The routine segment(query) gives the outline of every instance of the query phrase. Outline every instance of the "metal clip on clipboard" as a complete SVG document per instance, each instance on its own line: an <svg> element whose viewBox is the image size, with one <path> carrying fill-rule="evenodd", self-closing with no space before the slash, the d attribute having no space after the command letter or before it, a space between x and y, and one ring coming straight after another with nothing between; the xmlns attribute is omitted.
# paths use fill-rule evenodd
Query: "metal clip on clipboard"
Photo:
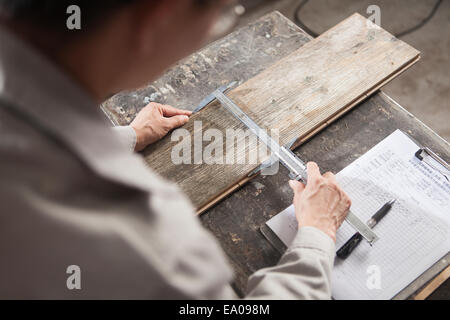
<svg viewBox="0 0 450 320"><path fill-rule="evenodd" d="M415 153L415 157L419 159L423 163L429 166L429 167L443 175L446 180L450 182L450 165L428 148L426 147L420 149Z"/></svg>

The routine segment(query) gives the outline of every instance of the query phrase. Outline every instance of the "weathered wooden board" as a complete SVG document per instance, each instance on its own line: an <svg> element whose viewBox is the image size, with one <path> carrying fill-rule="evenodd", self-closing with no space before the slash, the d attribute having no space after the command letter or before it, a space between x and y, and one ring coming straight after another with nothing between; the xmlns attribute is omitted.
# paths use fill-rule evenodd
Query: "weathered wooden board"
<svg viewBox="0 0 450 320"><path fill-rule="evenodd" d="M358 14L354 14L336 26L238 87L227 94L251 117L264 129L278 129L280 134L280 143L284 144L295 138L303 138L316 131L347 110L417 60L420 52L396 38ZM174 146L178 145L179 141L172 141L170 135L146 149L143 153L150 167L163 176L177 183L189 197L197 208L201 208L225 193L257 166L257 163L233 164L174 164L171 157ZM202 148L194 147L194 135L200 133L199 123L202 123L202 133L209 129L216 129L223 133L224 141L217 141L223 145L224 155L229 154L236 144L225 144L225 133L227 129L245 129L226 110L217 103L213 103L192 117L190 122L183 127L191 133L191 158L194 163L195 153L199 156L211 142L202 142ZM236 151L242 156L251 157L256 151L257 146L254 140L249 142L245 149ZM263 161L263 157L258 157L257 162Z"/></svg>

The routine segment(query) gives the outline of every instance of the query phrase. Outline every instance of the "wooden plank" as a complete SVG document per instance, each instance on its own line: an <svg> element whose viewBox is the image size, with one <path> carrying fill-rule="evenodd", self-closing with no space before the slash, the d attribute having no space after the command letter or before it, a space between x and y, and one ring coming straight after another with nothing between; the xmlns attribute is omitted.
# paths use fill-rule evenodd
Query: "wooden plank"
<svg viewBox="0 0 450 320"><path fill-rule="evenodd" d="M301 139L322 128L383 84L387 80L415 62L419 56L419 52L359 15L355 14L336 26L233 90L228 95L263 128L280 130L280 143L286 143L294 138ZM180 186L198 209L216 200L245 177L258 163L233 164L189 164L177 165L172 162L172 150L178 141L171 141L170 135L164 139L146 149L143 153L147 162L152 169ZM183 127L193 135L200 132L200 122L204 133L208 129L220 130L225 138L226 129L246 129L217 103L213 103L192 117L191 121ZM248 158L257 153L257 144L251 140L244 150L239 150L239 156L244 156ZM223 143L224 154L229 154L236 145ZM199 155L202 151L194 148L193 138L190 147ZM203 150L211 142L202 142ZM263 156L258 156L257 162L263 161ZM194 151L190 159L194 159Z"/></svg>
<svg viewBox="0 0 450 320"><path fill-rule="evenodd" d="M429 296L441 285L449 278L450 278L450 266L449 266L445 269L437 276L421 291L414 297L414 300L424 300Z"/></svg>
<svg viewBox="0 0 450 320"><path fill-rule="evenodd" d="M371 91L366 94L362 96L351 104L348 107L344 108L335 115L321 125L302 137L299 137L296 142L292 145L291 149L293 150L301 145L306 142L315 135L356 106L372 94L379 90L382 86L390 81L405 71L411 66L417 62L420 58L419 56L397 72L393 74L371 90ZM197 209L197 216L205 212L227 196L241 187L259 174L259 173L252 176L247 176L242 179L205 204L201 207Z"/></svg>

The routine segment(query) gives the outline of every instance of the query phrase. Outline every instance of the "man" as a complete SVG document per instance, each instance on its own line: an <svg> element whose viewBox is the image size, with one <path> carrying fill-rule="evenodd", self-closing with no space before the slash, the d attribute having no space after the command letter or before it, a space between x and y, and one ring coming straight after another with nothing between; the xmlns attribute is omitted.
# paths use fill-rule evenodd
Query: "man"
<svg viewBox="0 0 450 320"><path fill-rule="evenodd" d="M201 46L214 22L228 1L167 0L54 1L32 0L0 0L0 200L0 298L209 298L236 298L229 285L232 275L223 254L214 238L200 226L191 204L174 185L164 181L149 170L140 155L128 151L130 145L139 151L188 121L189 112L158 104L151 104L143 109L129 127L121 128L119 135L110 128L97 105L113 93L142 86L158 76L170 65ZM335 247L335 235L350 206L350 200L338 186L332 173L321 175L316 164L308 163L309 184L291 181L299 229L298 235L277 266L257 271L249 280L247 298L306 299L330 299L330 277ZM78 3L82 16L82 30L72 31L66 29L66 7ZM81 270L81 279L71 282L67 270Z"/></svg>

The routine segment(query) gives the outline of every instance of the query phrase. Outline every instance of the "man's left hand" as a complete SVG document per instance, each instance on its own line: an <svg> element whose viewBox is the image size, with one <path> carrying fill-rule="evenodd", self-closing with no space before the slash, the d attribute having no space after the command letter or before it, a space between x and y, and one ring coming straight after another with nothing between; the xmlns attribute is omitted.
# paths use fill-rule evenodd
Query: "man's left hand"
<svg viewBox="0 0 450 320"><path fill-rule="evenodd" d="M178 109L171 106L152 102L142 109L130 125L135 130L137 139L136 142L135 151L141 151L149 145L161 139L171 130L187 123L192 112L190 111Z"/></svg>

